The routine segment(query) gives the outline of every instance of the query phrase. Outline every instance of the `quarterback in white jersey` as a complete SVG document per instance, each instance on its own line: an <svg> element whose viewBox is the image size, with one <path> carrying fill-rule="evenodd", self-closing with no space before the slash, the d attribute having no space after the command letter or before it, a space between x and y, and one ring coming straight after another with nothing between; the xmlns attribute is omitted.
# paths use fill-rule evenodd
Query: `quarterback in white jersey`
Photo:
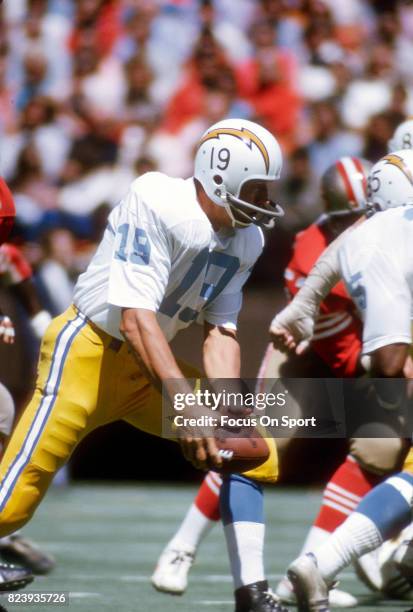
<svg viewBox="0 0 413 612"><path fill-rule="evenodd" d="M263 241L259 226L270 227L283 211L268 198L268 188L281 174L281 154L277 141L265 128L249 121L230 119L214 124L201 138L196 155L194 178L187 180L171 178L159 173L148 173L133 183L127 196L111 214L103 239L86 272L81 276L75 289L74 304L67 312L52 321L43 339L35 393L13 434L0 466L0 536L13 532L29 520L50 484L56 471L65 463L80 440L96 427L121 419L151 434L162 435L161 386L172 402L175 393L193 393L191 381L198 373L177 363L168 342L182 328L197 320L204 322L203 363L208 378L238 378L240 374L240 351L236 336L237 317L241 306L241 289L262 249ZM220 467L222 459L211 431L196 434L189 428L182 428L180 442L185 456L198 467ZM264 480L275 480L278 471L274 441L268 441L269 459L251 476ZM204 408L200 405L191 408L196 416Z"/></svg>

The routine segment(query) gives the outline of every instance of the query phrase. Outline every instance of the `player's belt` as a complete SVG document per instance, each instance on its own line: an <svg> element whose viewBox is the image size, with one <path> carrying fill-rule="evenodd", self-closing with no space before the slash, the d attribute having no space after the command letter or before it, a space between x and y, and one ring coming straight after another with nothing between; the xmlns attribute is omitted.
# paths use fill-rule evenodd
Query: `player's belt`
<svg viewBox="0 0 413 612"><path fill-rule="evenodd" d="M91 327L96 334L100 336L105 347L118 353L124 344L124 341L121 340L112 336L97 326L94 322L81 312L77 306L73 305L73 307L77 314L82 317L85 322Z"/></svg>

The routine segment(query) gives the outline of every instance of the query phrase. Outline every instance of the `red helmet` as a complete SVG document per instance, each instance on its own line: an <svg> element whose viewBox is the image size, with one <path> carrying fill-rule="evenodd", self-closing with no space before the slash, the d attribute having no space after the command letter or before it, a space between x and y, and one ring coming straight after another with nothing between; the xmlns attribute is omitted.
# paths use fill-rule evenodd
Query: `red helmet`
<svg viewBox="0 0 413 612"><path fill-rule="evenodd" d="M16 212L13 197L5 181L0 177L0 245L5 242L9 235L13 225Z"/></svg>
<svg viewBox="0 0 413 612"><path fill-rule="evenodd" d="M366 160L356 157L352 157L347 156L341 158L326 170L321 179L321 190L326 212L331 215L341 215L351 213L361 213L365 212L367 201L367 180L372 164Z"/></svg>

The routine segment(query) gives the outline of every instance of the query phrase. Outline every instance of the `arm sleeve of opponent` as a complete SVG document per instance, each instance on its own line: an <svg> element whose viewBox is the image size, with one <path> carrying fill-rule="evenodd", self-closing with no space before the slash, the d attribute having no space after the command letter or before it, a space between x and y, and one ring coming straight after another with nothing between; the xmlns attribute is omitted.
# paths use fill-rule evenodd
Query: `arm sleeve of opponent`
<svg viewBox="0 0 413 612"><path fill-rule="evenodd" d="M371 353L380 348L392 344L400 343L411 344L411 296L409 287L403 273L387 255L377 250L364 250L358 254L357 261L364 263L359 268L354 260L350 262L349 255L344 248L339 254L340 263L347 289L358 307L364 322L363 329L363 353Z"/></svg>
<svg viewBox="0 0 413 612"><path fill-rule="evenodd" d="M164 296L168 281L172 258L172 247L168 239L168 234L160 219L144 203L132 189L113 217L108 220L115 237L110 269L108 296L108 302L116 306L134 308L140 308L157 311Z"/></svg>

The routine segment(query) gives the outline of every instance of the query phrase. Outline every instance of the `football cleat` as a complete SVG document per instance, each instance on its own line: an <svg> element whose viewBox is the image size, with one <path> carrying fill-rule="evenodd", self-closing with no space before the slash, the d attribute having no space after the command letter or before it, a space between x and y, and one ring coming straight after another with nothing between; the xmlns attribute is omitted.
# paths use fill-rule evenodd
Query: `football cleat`
<svg viewBox="0 0 413 612"><path fill-rule="evenodd" d="M43 551L36 545L32 542L17 533L0 539L0 556L6 563L15 563L23 566L29 569L35 574L41 575L48 573L55 568L56 563L53 557Z"/></svg>
<svg viewBox="0 0 413 612"><path fill-rule="evenodd" d="M195 556L194 552L167 547L161 554L154 572L151 578L151 582L156 590L174 595L181 595L186 591L188 584L188 574L195 560Z"/></svg>
<svg viewBox="0 0 413 612"><path fill-rule="evenodd" d="M0 563L0 591L12 591L21 589L33 581L34 577L32 573L29 569L8 564Z"/></svg>
<svg viewBox="0 0 413 612"><path fill-rule="evenodd" d="M319 571L317 565L314 555L308 553L298 558L289 566L287 574L289 579L293 585L297 600L298 612L330 612L329 601L328 597L329 591L329 587Z"/></svg>
<svg viewBox="0 0 413 612"><path fill-rule="evenodd" d="M354 607L358 604L358 600L351 594L345 591L334 588L329 591L329 603L331 608L350 608ZM293 587L288 578L284 577L279 583L275 591L276 594L281 602L285 604L295 605L297 602Z"/></svg>
<svg viewBox="0 0 413 612"><path fill-rule="evenodd" d="M236 605L235 612L287 612L286 608L282 606L277 596L269 589L268 582L264 580L240 587L235 592L235 603Z"/></svg>
<svg viewBox="0 0 413 612"><path fill-rule="evenodd" d="M389 598L409 601L413 601L413 540L412 542L413 531L412 524L400 533L398 537L392 540L389 540L382 545L379 550L379 563L382 580L381 590Z"/></svg>

